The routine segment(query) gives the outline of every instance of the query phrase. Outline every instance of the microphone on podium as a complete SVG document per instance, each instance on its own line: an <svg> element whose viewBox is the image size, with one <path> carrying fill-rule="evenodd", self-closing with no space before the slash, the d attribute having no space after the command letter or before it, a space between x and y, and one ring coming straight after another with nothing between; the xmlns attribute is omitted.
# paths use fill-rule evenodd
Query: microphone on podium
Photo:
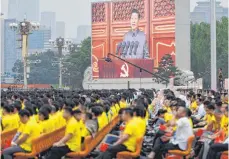
<svg viewBox="0 0 229 159"><path fill-rule="evenodd" d="M130 41L128 41L127 40L126 45L124 52L124 55L127 55L128 50L130 46Z"/></svg>
<svg viewBox="0 0 229 159"><path fill-rule="evenodd" d="M134 41L132 41L130 45L130 48L129 55L132 55L132 51L134 47Z"/></svg>
<svg viewBox="0 0 229 159"><path fill-rule="evenodd" d="M136 55L137 49L139 45L139 42L137 41L135 41L134 46L134 50L133 51L134 55Z"/></svg>

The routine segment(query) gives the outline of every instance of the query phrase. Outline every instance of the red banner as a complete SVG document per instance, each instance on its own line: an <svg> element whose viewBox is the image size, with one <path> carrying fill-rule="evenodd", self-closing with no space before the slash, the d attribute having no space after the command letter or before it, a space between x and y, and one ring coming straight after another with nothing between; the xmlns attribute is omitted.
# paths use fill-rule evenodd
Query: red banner
<svg viewBox="0 0 229 159"><path fill-rule="evenodd" d="M119 60L112 59L112 62L107 62L104 60L99 60L98 64L99 66L99 78L141 78L152 78L152 75L144 71L145 70L140 71L140 69L135 67L131 65L126 62ZM146 70L150 72L153 72L153 60L151 59L129 59L127 61L145 69Z"/></svg>

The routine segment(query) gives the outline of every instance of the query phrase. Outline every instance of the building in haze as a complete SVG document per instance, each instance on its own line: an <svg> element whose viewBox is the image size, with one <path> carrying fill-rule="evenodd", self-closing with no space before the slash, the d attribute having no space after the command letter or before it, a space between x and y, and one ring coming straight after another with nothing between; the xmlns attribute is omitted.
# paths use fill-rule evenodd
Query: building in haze
<svg viewBox="0 0 229 159"><path fill-rule="evenodd" d="M56 13L54 12L42 12L41 15L41 25L43 25L51 29L51 38L54 39L56 38Z"/></svg>
<svg viewBox="0 0 229 159"><path fill-rule="evenodd" d="M30 54L36 52L41 52L45 50L50 48L49 40L51 39L51 29L45 26L40 26L39 30L33 31L32 34L29 35L28 42L28 53Z"/></svg>
<svg viewBox="0 0 229 159"><path fill-rule="evenodd" d="M20 38L20 35L16 35L18 34L10 28L9 25L10 23L14 23L17 22L16 19L5 19L4 22L4 72L8 74L13 74L12 71L13 73L12 69L16 60L21 60L22 58L21 51L22 50L17 48L20 46L18 41L16 40Z"/></svg>
<svg viewBox="0 0 229 159"><path fill-rule="evenodd" d="M211 16L210 13L211 15L210 8L210 0L200 0L197 2L197 6L195 7L193 12L191 12L191 21L194 23L199 23L203 22L210 23ZM223 8L220 4L222 3L218 0L216 0L216 19L219 20L224 16L228 17L228 8Z"/></svg>
<svg viewBox="0 0 229 159"><path fill-rule="evenodd" d="M64 37L65 39L65 22L61 21L57 21L56 24L56 37Z"/></svg>
<svg viewBox="0 0 229 159"><path fill-rule="evenodd" d="M39 21L39 0L9 0L8 3L8 19L15 19L19 21L22 21L26 17L27 20L32 21Z"/></svg>
<svg viewBox="0 0 229 159"><path fill-rule="evenodd" d="M85 25L80 25L79 27L78 25L77 32L77 43L79 43L86 38L90 36L91 36L91 26Z"/></svg>

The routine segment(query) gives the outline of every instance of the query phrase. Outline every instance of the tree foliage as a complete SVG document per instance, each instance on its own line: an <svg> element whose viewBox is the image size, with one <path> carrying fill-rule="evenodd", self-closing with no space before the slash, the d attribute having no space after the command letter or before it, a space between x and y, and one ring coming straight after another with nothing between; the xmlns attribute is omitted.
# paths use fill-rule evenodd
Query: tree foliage
<svg viewBox="0 0 229 159"><path fill-rule="evenodd" d="M180 75L180 71L178 69L174 64L174 62L171 55L169 54L167 54L162 57L160 63L159 61L159 65L158 70L156 74L168 80L170 79L168 78L174 77Z"/></svg>
<svg viewBox="0 0 229 159"><path fill-rule="evenodd" d="M38 55L33 54L28 57L28 64L30 68L30 71L28 81L29 84L57 84L58 82L58 75L59 77L58 70L58 65L53 65L54 62L57 61L57 56L52 51L48 51L43 53L37 54ZM22 61L16 61L13 68L12 67L12 71L16 73L18 79L23 80L24 77L23 72L23 65Z"/></svg>
<svg viewBox="0 0 229 159"><path fill-rule="evenodd" d="M89 65L90 67L91 61L91 38L89 37L82 41L82 42L80 46L82 46L81 47L67 56L64 63L64 68L65 66L66 70L64 74L64 80L66 83L70 83L71 87L80 88L82 88L82 83L84 76L84 72Z"/></svg>
<svg viewBox="0 0 229 159"><path fill-rule="evenodd" d="M84 76L84 72L86 69L90 64L91 60L91 39L89 36L87 39L83 40L80 46L82 46L80 48L73 51L68 55L67 55L62 58L63 64L62 68L63 78L63 85L66 86L78 88L82 87L82 83ZM29 78L28 80L29 84L58 84L59 78L59 62L58 64L59 59L58 55L54 53L55 52L49 50L49 51L43 53L30 55L28 58L28 61L32 61L30 65L30 69ZM13 72L17 74L16 78L20 78L20 80L23 80L23 65L22 61L16 61L12 70ZM36 61L41 62L35 64Z"/></svg>
<svg viewBox="0 0 229 159"><path fill-rule="evenodd" d="M210 24L205 23L202 23L198 24L191 24L191 69L194 73L194 75L196 79L201 78L203 78L203 83L205 88L209 88L211 83L210 79L211 63L211 53L210 28ZM228 25L228 18L224 17L219 21L217 21L216 28L216 42L217 64L217 71L219 68L223 68L223 72L224 78L228 78Z"/></svg>

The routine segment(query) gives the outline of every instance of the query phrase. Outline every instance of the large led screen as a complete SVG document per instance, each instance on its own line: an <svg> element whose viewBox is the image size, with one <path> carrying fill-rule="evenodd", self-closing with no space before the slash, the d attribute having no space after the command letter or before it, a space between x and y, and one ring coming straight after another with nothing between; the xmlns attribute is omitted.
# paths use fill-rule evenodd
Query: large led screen
<svg viewBox="0 0 229 159"><path fill-rule="evenodd" d="M151 75L135 66L138 66L153 73L155 67L157 67L160 60L165 54L171 54L175 61L175 5L174 0L132 0L126 1L100 2L92 3L92 60L93 78L130 78L147 77L151 77ZM109 53L115 56L109 56L110 60L105 60L105 59Z"/></svg>

